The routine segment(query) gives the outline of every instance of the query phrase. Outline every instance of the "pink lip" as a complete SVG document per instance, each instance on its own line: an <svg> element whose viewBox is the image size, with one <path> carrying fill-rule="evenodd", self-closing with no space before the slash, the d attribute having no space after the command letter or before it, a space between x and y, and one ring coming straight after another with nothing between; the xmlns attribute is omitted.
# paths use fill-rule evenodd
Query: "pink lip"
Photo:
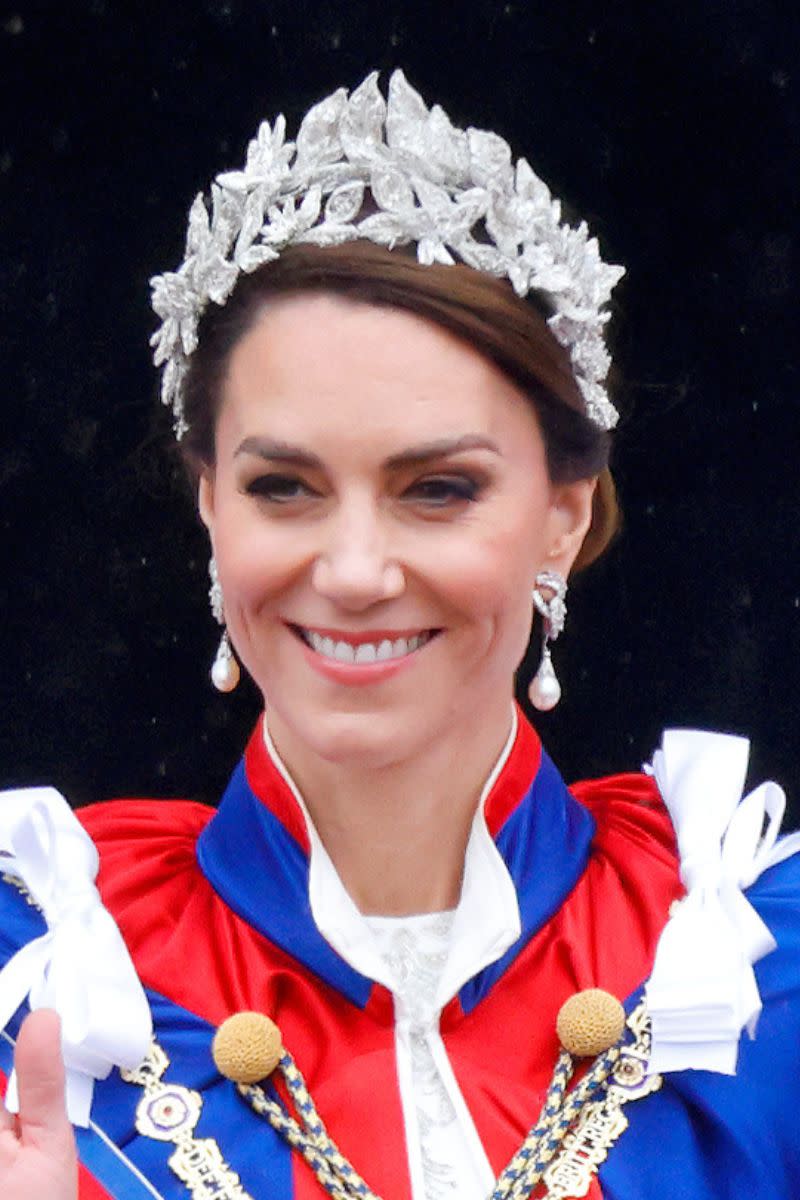
<svg viewBox="0 0 800 1200"><path fill-rule="evenodd" d="M379 683L400 673L411 665L414 658L424 647L397 658L381 662L352 664L326 658L319 654L298 637L298 644L309 666L324 677L334 682L354 686L362 686ZM346 641L356 646L364 641L381 640L386 636L393 640L404 635L400 633L388 634L382 631L370 631L370 636L355 635L360 641L353 641L354 635L343 636L335 631L314 630L322 635Z"/></svg>
<svg viewBox="0 0 800 1200"><path fill-rule="evenodd" d="M395 641L401 638L409 639L422 634L428 632L430 627L417 627L399 630L379 629L371 629L358 632L339 630L311 625L301 625L294 623L294 628L308 629L322 637L329 637L335 642L342 641L355 647L368 642L378 643L384 640Z"/></svg>

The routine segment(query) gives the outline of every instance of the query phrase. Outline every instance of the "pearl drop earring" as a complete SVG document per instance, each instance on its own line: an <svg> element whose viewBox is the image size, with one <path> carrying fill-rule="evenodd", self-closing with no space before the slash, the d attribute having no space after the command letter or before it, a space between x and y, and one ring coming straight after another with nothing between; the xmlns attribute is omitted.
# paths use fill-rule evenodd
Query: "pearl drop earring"
<svg viewBox="0 0 800 1200"><path fill-rule="evenodd" d="M553 667L549 644L563 631L566 615L565 599L567 591L567 581L556 571L546 570L537 574L532 595L534 606L543 619L542 654L538 669L531 682L528 694L532 705L539 711L548 711L554 708L561 698L561 687ZM550 595L544 595L543 588Z"/></svg>
<svg viewBox="0 0 800 1200"><path fill-rule="evenodd" d="M233 654L227 629L224 628L217 652L211 670L211 677L214 687L219 691L225 693L233 691L239 683L240 677L239 666ZM219 625L225 626L223 594L215 559L212 554L209 564L209 574L211 581L209 596L212 612Z"/></svg>
<svg viewBox="0 0 800 1200"><path fill-rule="evenodd" d="M227 630L224 630L211 670L212 683L217 690L223 693L228 693L235 689L240 679L240 669L232 651Z"/></svg>

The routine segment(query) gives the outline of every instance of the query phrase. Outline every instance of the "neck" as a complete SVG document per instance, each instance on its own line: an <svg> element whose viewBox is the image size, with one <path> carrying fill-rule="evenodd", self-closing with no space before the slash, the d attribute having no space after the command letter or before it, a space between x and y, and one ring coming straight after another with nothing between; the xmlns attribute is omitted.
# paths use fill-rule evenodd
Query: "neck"
<svg viewBox="0 0 800 1200"><path fill-rule="evenodd" d="M466 848L480 796L512 730L508 703L492 722L483 713L473 729L456 728L452 737L432 739L430 746L407 760L376 768L328 762L297 751L290 733L272 713L269 719L270 738L301 795L320 838L352 900L363 913L374 915L407 915L455 908L460 896Z"/></svg>

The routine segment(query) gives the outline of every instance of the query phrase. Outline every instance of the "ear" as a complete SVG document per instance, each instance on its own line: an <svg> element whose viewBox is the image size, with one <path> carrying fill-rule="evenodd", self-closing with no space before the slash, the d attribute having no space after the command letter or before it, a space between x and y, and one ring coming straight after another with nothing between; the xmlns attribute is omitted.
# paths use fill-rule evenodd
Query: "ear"
<svg viewBox="0 0 800 1200"><path fill-rule="evenodd" d="M565 484L557 484L552 487L550 518L550 536L547 560L539 569L552 569L567 578L591 524L593 499L598 479L594 477Z"/></svg>
<svg viewBox="0 0 800 1200"><path fill-rule="evenodd" d="M215 499L214 495L215 483L214 474L212 470L204 468L200 476L198 484L198 509L201 520L208 530L212 534L215 518Z"/></svg>

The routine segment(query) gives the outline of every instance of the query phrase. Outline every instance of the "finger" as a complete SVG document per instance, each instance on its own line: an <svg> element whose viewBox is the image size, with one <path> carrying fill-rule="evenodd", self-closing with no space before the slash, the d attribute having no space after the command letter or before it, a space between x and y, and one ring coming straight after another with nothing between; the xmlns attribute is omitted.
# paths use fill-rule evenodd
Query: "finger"
<svg viewBox="0 0 800 1200"><path fill-rule="evenodd" d="M2 1173L13 1165L17 1160L20 1148L20 1143L18 1131L18 1124L15 1116L6 1111L4 1123L0 1133L0 1178L2 1178Z"/></svg>
<svg viewBox="0 0 800 1200"><path fill-rule="evenodd" d="M65 1139L71 1140L71 1128L66 1114L64 1065L61 1052L60 1021L57 1014L50 1010L42 1009L31 1014L25 1019L19 1033L15 1053L19 1098L19 1122L22 1142L43 1148L53 1148L54 1141L62 1145Z"/></svg>
<svg viewBox="0 0 800 1200"><path fill-rule="evenodd" d="M0 1102L0 1134L6 1131L15 1131L16 1127L16 1116L8 1111L4 1103Z"/></svg>
<svg viewBox="0 0 800 1200"><path fill-rule="evenodd" d="M0 1102L0 1172L9 1160L9 1156L13 1157L19 1145L19 1125L16 1114L9 1112L5 1105Z"/></svg>

